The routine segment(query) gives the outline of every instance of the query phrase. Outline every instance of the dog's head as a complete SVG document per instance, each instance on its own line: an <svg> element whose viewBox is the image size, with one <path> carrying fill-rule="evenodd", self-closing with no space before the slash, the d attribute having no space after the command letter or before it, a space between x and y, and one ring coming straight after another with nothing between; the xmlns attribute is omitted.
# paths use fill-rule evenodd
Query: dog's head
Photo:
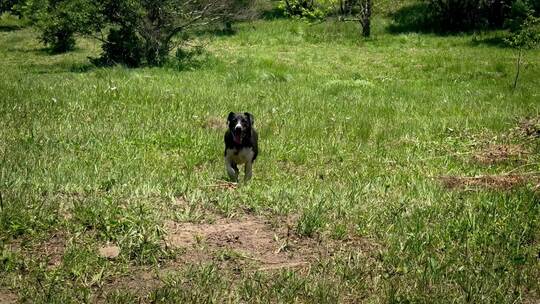
<svg viewBox="0 0 540 304"><path fill-rule="evenodd" d="M241 144L242 138L251 133L251 129L254 123L254 116L250 113L246 112L242 113L238 113L230 112L227 119L228 123L229 130L233 136L234 143Z"/></svg>

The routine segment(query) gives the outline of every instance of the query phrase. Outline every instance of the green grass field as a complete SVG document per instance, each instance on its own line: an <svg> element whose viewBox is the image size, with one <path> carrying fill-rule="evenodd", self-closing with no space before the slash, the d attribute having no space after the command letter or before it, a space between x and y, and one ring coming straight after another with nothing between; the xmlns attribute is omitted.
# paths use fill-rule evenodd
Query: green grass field
<svg viewBox="0 0 540 304"><path fill-rule="evenodd" d="M0 251L0 303L15 301L53 303L88 302L231 303L538 303L540 299L540 245L539 138L525 132L540 126L540 50L526 51L517 90L512 91L517 51L488 43L501 32L447 36L411 33L393 34L387 33L388 19L376 18L373 39L362 40L356 24L330 22L315 24L289 20L257 21L237 25L237 33L230 36L198 36L207 51L188 65L157 68L95 68L86 57L100 55L99 43L79 38L77 51L59 55L48 54L36 39L37 33L30 28L0 27ZM227 182L223 162L223 134L228 111L250 111L260 135L260 153L251 183L235 185ZM102 252L119 247L119 255Z"/></svg>

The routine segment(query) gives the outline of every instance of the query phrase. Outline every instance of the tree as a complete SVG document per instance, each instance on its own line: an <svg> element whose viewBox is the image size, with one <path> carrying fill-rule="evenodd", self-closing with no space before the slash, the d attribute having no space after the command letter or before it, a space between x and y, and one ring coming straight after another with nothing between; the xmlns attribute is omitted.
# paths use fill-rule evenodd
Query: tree
<svg viewBox="0 0 540 304"><path fill-rule="evenodd" d="M102 24L102 18L99 18L98 7L93 3L86 0L71 0L67 1L58 0L54 1L50 1L44 17L36 23L41 29L40 40L50 47L52 52L59 53L73 50L75 46L75 34L89 34L98 29Z"/></svg>
<svg viewBox="0 0 540 304"><path fill-rule="evenodd" d="M104 2L103 13L108 24L111 28L103 45L104 52L101 58L103 63L124 63L132 66L136 66L145 63L149 65L161 65L165 62L170 51L180 45L173 40L177 35L184 33L190 28L200 26L219 21L230 14L229 8L232 3L228 1L212 0L126 0L118 1L110 0Z"/></svg>
<svg viewBox="0 0 540 304"><path fill-rule="evenodd" d="M513 35L506 40L510 45L518 50L518 54L516 66L516 74L514 80L513 87L514 91L517 87L518 81L520 73L521 64L522 60L522 50L527 49L534 48L540 44L540 18L533 16L531 11L518 29L514 31Z"/></svg>
<svg viewBox="0 0 540 304"><path fill-rule="evenodd" d="M359 21L361 28L361 35L364 37L370 37L371 33L371 27L372 5L372 0L340 0L339 6L340 20L347 21ZM353 18L349 18L348 16L354 16Z"/></svg>
<svg viewBox="0 0 540 304"><path fill-rule="evenodd" d="M185 34L188 29L199 26L220 22L236 13L239 0L106 0L102 1L82 0L26 0L29 4L27 10L41 31L41 40L53 50L57 52L69 51L74 48L76 34L90 35L102 41L103 54L93 62L101 64L125 64L129 66L138 66L143 64L154 65L162 65L166 60L171 50L178 47L187 38Z"/></svg>
<svg viewBox="0 0 540 304"><path fill-rule="evenodd" d="M359 21L361 25L362 31L362 36L367 37L371 36L371 26L372 4L372 0L358 0L359 4Z"/></svg>

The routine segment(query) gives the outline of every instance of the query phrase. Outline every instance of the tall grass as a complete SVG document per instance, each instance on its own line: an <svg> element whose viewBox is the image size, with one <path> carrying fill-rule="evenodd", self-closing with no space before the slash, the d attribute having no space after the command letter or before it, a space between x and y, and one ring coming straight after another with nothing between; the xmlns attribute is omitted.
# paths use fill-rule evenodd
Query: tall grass
<svg viewBox="0 0 540 304"><path fill-rule="evenodd" d="M88 65L87 57L99 54L97 42L80 38L76 52L54 56L42 51L31 29L0 31L0 97L0 188L3 204L0 216L1 285L24 300L40 302L93 302L111 277L134 274L140 264L156 271L175 254L161 245L165 220L204 221L216 216L235 217L247 211L269 217L280 215L298 216L297 231L302 237L365 238L377 244L377 250L358 256L362 248L314 263L308 272L287 270L270 273L230 272L211 262L176 272L146 294L155 302L199 301L212 302L427 302L533 302L539 299L538 266L540 204L532 183L509 191L487 189L464 191L444 189L435 177L442 175L472 176L477 174L538 171L538 141L503 137L522 117L539 115L540 51L526 51L519 89L511 92L515 53L511 50L483 44L473 44L469 35L441 37L427 34L387 34L385 18L377 18L372 39L360 40L357 24L331 22L314 25L292 20L256 21L239 25L233 36L199 36L207 45L207 55L193 69L159 68L96 68ZM211 122L224 120L228 111L251 111L260 134L260 155L254 167L254 180L232 191L211 187L226 176L222 162L222 130ZM475 163L467 157L483 144L517 142L530 148L525 167L506 164L486 166ZM66 248L58 267L48 267L47 257L34 249L53 235L64 236ZM122 247L120 259L112 261L98 257L96 248L110 241ZM106 296L110 302L133 302L135 290L123 288ZM190 207L178 208L174 202L181 197Z"/></svg>

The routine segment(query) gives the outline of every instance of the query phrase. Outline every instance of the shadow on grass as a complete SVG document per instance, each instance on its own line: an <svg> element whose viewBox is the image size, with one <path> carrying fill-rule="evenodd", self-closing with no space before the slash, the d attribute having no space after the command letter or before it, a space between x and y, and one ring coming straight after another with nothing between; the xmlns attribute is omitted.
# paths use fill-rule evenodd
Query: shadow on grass
<svg viewBox="0 0 540 304"><path fill-rule="evenodd" d="M69 66L69 72L78 73L85 73L93 70L99 67L91 63L76 63Z"/></svg>
<svg viewBox="0 0 540 304"><path fill-rule="evenodd" d="M33 48L15 47L11 47L7 49L10 52L15 52L25 54L30 54L43 56L50 55L49 49L45 47L39 48Z"/></svg>
<svg viewBox="0 0 540 304"><path fill-rule="evenodd" d="M491 35L486 37L478 36L474 36L472 40L471 41L471 45L474 46L485 45L502 48L511 48L511 47L506 40L507 37L499 34L500 35L495 36Z"/></svg>
<svg viewBox="0 0 540 304"><path fill-rule="evenodd" d="M282 19L289 18L289 17L285 15L283 9L273 8L272 9L266 10L261 13L261 19L268 20Z"/></svg>
<svg viewBox="0 0 540 304"><path fill-rule="evenodd" d="M191 33L195 36L211 36L224 37L233 36L237 33L236 24L237 23L232 23L229 27L219 26L215 26L203 28L196 30Z"/></svg>
<svg viewBox="0 0 540 304"><path fill-rule="evenodd" d="M89 72L98 68L98 67L90 63L67 63L45 64L37 64L33 63L35 64L30 64L25 67L32 73L37 74L52 74L73 73L84 73Z"/></svg>
<svg viewBox="0 0 540 304"><path fill-rule="evenodd" d="M503 31L494 29L484 28L474 29L466 31L461 30L451 31L442 29L440 22L430 15L428 3L416 3L411 5L403 7L391 15L392 23L387 27L387 31L392 34L411 33L435 34L441 36L466 35L473 35L471 42L471 46L485 45L503 48L508 48L509 46L505 39L508 36Z"/></svg>
<svg viewBox="0 0 540 304"><path fill-rule="evenodd" d="M427 17L429 13L428 10L428 5L425 3L417 3L402 8L390 15L393 22L388 26L387 30L391 33L397 34L402 33L416 32L423 33L436 33L435 23Z"/></svg>
<svg viewBox="0 0 540 304"><path fill-rule="evenodd" d="M23 26L14 24L0 24L0 32L9 32L19 30L23 28Z"/></svg>

